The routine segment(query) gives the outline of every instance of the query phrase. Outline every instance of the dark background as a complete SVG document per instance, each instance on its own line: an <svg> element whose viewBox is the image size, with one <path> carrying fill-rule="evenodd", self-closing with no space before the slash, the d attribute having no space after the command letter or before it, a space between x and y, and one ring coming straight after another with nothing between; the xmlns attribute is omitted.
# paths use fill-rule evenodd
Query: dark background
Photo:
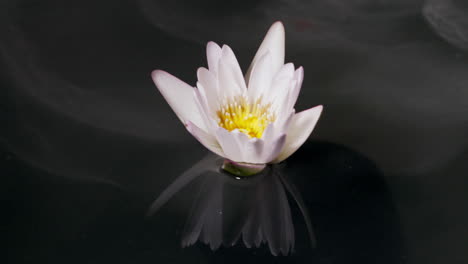
<svg viewBox="0 0 468 264"><path fill-rule="evenodd" d="M114 1L2 0L0 4L0 118L2 233L7 263L218 263L222 262L387 263L468 263L468 226L468 4L462 0L391 0L239 1L225 2L210 0L192 1L118 0ZM231 45L245 71L269 26L276 20L282 20L286 29L286 59L305 68L305 79L296 109L301 110L320 104L324 104L324 111L315 131L305 146L287 161L287 169L300 189L312 214L318 241L318 249L306 247L304 226L296 222L297 246L291 257L271 257L266 249L248 250L241 246L212 252L201 243L181 249L178 222L183 221L181 203L171 204L163 213L148 220L143 217L149 205L168 184L208 152L184 129L151 81L150 71L161 68L194 85L196 78L196 68L206 65L204 45L210 40ZM189 191L181 197L191 198Z"/></svg>

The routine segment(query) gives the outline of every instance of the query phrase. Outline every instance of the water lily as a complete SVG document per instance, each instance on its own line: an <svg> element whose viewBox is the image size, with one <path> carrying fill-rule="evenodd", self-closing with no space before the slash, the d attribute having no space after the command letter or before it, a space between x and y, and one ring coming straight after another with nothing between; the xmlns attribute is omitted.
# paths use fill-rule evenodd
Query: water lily
<svg viewBox="0 0 468 264"><path fill-rule="evenodd" d="M307 139L313 130L322 111L321 105L296 113L294 107L301 88L304 74L302 66L296 69L292 63L284 63L285 45L285 32L282 22L275 22L267 33L244 77L238 62L231 48L226 45L220 46L213 42L209 42L206 49L208 68L200 67L197 72L198 81L195 88L162 70L152 71L152 78L163 96L190 133L203 145L216 154L225 158L224 169L239 176L245 176L257 173L265 168L266 164L279 163L294 153Z"/></svg>

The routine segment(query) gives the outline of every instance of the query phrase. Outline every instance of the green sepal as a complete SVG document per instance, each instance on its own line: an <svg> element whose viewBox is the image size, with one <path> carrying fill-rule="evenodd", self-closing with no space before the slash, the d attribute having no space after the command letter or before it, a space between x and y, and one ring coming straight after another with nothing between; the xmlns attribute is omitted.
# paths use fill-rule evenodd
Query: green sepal
<svg viewBox="0 0 468 264"><path fill-rule="evenodd" d="M255 164L236 162L229 160L224 160L222 167L223 170L232 174L236 176L242 177L246 177L254 175L259 173L265 169L266 168L266 164Z"/></svg>

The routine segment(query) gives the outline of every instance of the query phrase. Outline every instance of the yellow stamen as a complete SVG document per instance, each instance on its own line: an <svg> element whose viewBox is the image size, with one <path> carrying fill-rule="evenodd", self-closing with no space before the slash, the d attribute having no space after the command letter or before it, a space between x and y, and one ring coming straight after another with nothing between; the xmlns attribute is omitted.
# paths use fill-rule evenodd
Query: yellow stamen
<svg viewBox="0 0 468 264"><path fill-rule="evenodd" d="M275 120L276 116L270 110L272 104L263 104L261 98L254 101L250 101L244 96L239 96L225 102L217 112L219 126L224 128L229 131L232 131L236 129L252 138L261 138L266 127Z"/></svg>

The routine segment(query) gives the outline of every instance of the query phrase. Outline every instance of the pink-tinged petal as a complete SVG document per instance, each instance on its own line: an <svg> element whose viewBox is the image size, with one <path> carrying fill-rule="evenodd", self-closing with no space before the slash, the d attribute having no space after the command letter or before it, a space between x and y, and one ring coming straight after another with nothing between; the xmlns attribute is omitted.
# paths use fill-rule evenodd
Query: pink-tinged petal
<svg viewBox="0 0 468 264"><path fill-rule="evenodd" d="M237 130L230 131L230 132L222 128L218 129L217 138L227 158L233 161L256 164L265 164L271 161L278 156L284 145L286 137L284 134L275 137L275 127L271 124L266 130L263 138L250 138L245 134Z"/></svg>
<svg viewBox="0 0 468 264"><path fill-rule="evenodd" d="M249 138L246 134L242 133L237 130L230 132L235 138L239 148L241 151L242 158L242 162L249 163L255 163L253 164L263 163L261 157L262 152L264 144L263 140L256 138Z"/></svg>
<svg viewBox="0 0 468 264"><path fill-rule="evenodd" d="M189 121L186 126L187 129L201 144L214 153L220 156L225 157L225 155L215 137L207 133L197 126L191 122Z"/></svg>
<svg viewBox="0 0 468 264"><path fill-rule="evenodd" d="M274 138L275 134L275 128L274 123L269 123L271 124L268 124L263 133L261 139L263 139L267 145L270 141Z"/></svg>
<svg viewBox="0 0 468 264"><path fill-rule="evenodd" d="M232 131L230 131L231 136L234 138L237 145L237 147L240 151L240 157L239 161L244 162L246 162L247 158L246 151L245 152L247 145L248 139L249 137L245 134L236 129Z"/></svg>
<svg viewBox="0 0 468 264"><path fill-rule="evenodd" d="M287 133L287 131L293 119L295 114L295 110L293 109L291 110L290 110L289 114L284 114L274 122L275 129L276 131L274 132L278 135Z"/></svg>
<svg viewBox="0 0 468 264"><path fill-rule="evenodd" d="M277 140L281 137L281 135L277 133L277 131L276 127L274 123L270 123L266 128L263 134L261 139L263 142L263 148L261 152L261 155L257 158L259 159L259 163L267 163L269 162L277 156L271 158L272 153L276 152L275 151L276 145Z"/></svg>
<svg viewBox="0 0 468 264"><path fill-rule="evenodd" d="M243 91L236 81L236 77L229 63L222 59L221 59L219 63L218 81L219 93L219 99L226 97L227 98L231 98L235 96L242 95Z"/></svg>
<svg viewBox="0 0 468 264"><path fill-rule="evenodd" d="M210 105L209 102L215 102L215 100L213 100L212 96L207 90L204 85L203 85L199 82L197 82L197 90L199 94L199 96L203 99L201 100L205 103L206 109L205 108L206 113L214 113L216 108L215 105Z"/></svg>
<svg viewBox="0 0 468 264"><path fill-rule="evenodd" d="M212 117L210 113L209 108L206 101L206 98L202 96L200 91L198 89L194 89L194 98L198 109L201 114L203 122L204 122L206 129L207 133L214 134L218 126L217 124Z"/></svg>
<svg viewBox="0 0 468 264"><path fill-rule="evenodd" d="M286 112L284 111L288 112L294 109L294 103L290 103L295 99L291 99L295 96L295 87L297 86L297 82L298 81L294 80L293 81L292 80L288 89L288 93L286 94L285 95L285 100L281 102L282 104L280 105L282 110L280 111Z"/></svg>
<svg viewBox="0 0 468 264"><path fill-rule="evenodd" d="M277 79L282 79L284 78L289 79L293 79L294 77L295 70L294 65L293 63L287 63L283 65L282 65L279 71L276 73L274 78Z"/></svg>
<svg viewBox="0 0 468 264"><path fill-rule="evenodd" d="M285 64L277 74L274 79L272 87L272 96L274 96L273 103L277 112L282 113L286 112L290 112L294 107L301 86L298 82L302 83L301 73L303 74L301 66L298 70L294 71L294 67L292 63L287 63L289 64Z"/></svg>
<svg viewBox="0 0 468 264"><path fill-rule="evenodd" d="M197 86L201 94L205 98L210 111L215 112L219 107L219 100L218 95L217 80L213 73L209 71L205 68L202 67L198 69L197 74L198 79Z"/></svg>
<svg viewBox="0 0 468 264"><path fill-rule="evenodd" d="M206 129L205 125L202 119L201 114L195 103L193 90L196 89L170 74L161 70L154 70L151 75L154 82L165 99L181 121L182 123L187 124L188 120L192 122L203 129Z"/></svg>
<svg viewBox="0 0 468 264"><path fill-rule="evenodd" d="M304 71L302 66L295 71L294 76L294 80L296 81L295 85L292 90L289 97L288 107L293 108L296 102L300 92L302 86L304 75Z"/></svg>
<svg viewBox="0 0 468 264"><path fill-rule="evenodd" d="M264 54L269 51L272 55L272 68L274 73L278 71L284 63L285 53L285 32L284 27L282 23L278 21L273 24L270 28L260 46L252 62L246 75L246 80L250 80L250 76L251 72L255 65Z"/></svg>
<svg viewBox="0 0 468 264"><path fill-rule="evenodd" d="M265 163L269 163L273 161L281 152L285 145L286 139L286 134L283 134L280 136L272 142L272 146L269 151L271 152L266 155Z"/></svg>
<svg viewBox="0 0 468 264"><path fill-rule="evenodd" d="M250 163L255 163L259 164L263 163L261 159L261 157L264 147L264 142L262 139L256 138L250 138L249 141L247 145L246 151L248 154L246 160L252 162Z"/></svg>
<svg viewBox="0 0 468 264"><path fill-rule="evenodd" d="M294 78L297 82L297 88L298 86L300 91L300 87L301 88L304 76L304 70L302 66L301 66L295 71L294 76Z"/></svg>
<svg viewBox="0 0 468 264"><path fill-rule="evenodd" d="M221 57L221 47L214 42L211 42L211 41L207 43L206 51L208 66L209 70L215 73L218 71L218 64L219 60Z"/></svg>
<svg viewBox="0 0 468 264"><path fill-rule="evenodd" d="M271 103L272 101L272 110L275 111L281 115L281 113L290 112L294 107L289 105L291 93L296 85L296 81L291 79L282 79L274 81L273 87L275 91L271 96L273 97Z"/></svg>
<svg viewBox="0 0 468 264"><path fill-rule="evenodd" d="M271 86L273 78L273 75L271 61L271 57L269 51L263 55L255 65L252 70L250 77L248 88L248 94L250 98L254 99L254 100L258 98L262 95L267 95Z"/></svg>
<svg viewBox="0 0 468 264"><path fill-rule="evenodd" d="M223 45L219 68L218 78L226 77L229 76L229 81L231 86L233 86L236 92L235 95L240 94L245 92L247 88L245 82L241 69L237 60L231 48L227 45ZM224 88L225 82L223 82L220 88ZM223 74L224 69L225 71Z"/></svg>
<svg viewBox="0 0 468 264"><path fill-rule="evenodd" d="M230 65L232 71L236 82L242 90L246 91L246 86L244 77L241 69L237 59L234 53L231 48L227 45L223 45L222 50L222 54L221 56L224 61L229 65Z"/></svg>
<svg viewBox="0 0 468 264"><path fill-rule="evenodd" d="M216 135L217 141L218 141L225 155L224 157L233 161L240 162L244 162L242 156L241 149L240 149L235 137L232 134L232 132L230 132L223 128L219 127L217 128Z"/></svg>
<svg viewBox="0 0 468 264"><path fill-rule="evenodd" d="M274 105L278 105L278 103L282 103L286 98L285 98L287 94L288 94L290 89L290 85L292 81L292 78L274 78L272 84L272 85L269 90L264 93L268 94L268 98L271 98L271 103L272 101Z"/></svg>
<svg viewBox="0 0 468 264"><path fill-rule="evenodd" d="M282 161L287 158L295 152L307 139L310 135L314 128L321 114L323 108L322 104L313 108L303 111L299 113L294 116L287 133L286 142L284 147L279 155L272 163L277 163Z"/></svg>

